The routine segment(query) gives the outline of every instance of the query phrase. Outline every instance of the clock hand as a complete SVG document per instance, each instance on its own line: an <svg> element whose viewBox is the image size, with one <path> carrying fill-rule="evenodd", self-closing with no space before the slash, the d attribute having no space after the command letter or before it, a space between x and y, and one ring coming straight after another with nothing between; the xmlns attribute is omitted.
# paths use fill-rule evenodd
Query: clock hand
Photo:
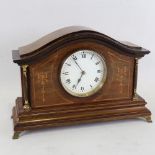
<svg viewBox="0 0 155 155"><path fill-rule="evenodd" d="M79 65L74 58L73 59L75 63L79 68L82 72L83 71Z"/></svg>
<svg viewBox="0 0 155 155"><path fill-rule="evenodd" d="M76 86L77 88L77 86L80 82L82 78L82 76L86 73L83 71L82 70L81 75L77 82Z"/></svg>
<svg viewBox="0 0 155 155"><path fill-rule="evenodd" d="M79 83L80 83L81 79L81 78L83 75L81 73L81 75L77 82L76 86L76 88Z"/></svg>

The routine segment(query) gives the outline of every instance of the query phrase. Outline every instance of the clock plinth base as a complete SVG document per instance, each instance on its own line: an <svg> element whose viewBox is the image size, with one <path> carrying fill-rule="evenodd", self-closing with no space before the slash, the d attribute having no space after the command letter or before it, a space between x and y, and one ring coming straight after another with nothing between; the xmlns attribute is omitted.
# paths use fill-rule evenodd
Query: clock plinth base
<svg viewBox="0 0 155 155"><path fill-rule="evenodd" d="M14 134L13 139L18 139L19 135L22 131L26 131L34 129L49 127L55 127L69 125L73 125L85 123L99 122L125 119L138 118L143 118L148 122L152 122L151 119L151 112L145 107L146 101L139 96L138 96L136 100L123 100L111 101L107 101L96 103L91 103L90 105L80 104L64 105L45 108L37 108L33 108L29 111L24 111L23 107L22 98L18 97L16 101L16 105L13 109L13 113L12 115L14 127Z"/></svg>

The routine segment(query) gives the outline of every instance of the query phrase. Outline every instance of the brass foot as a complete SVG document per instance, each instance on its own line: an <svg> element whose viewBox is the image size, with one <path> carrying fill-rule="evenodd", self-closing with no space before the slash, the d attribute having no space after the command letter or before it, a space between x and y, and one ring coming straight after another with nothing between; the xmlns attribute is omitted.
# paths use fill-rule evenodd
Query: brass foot
<svg viewBox="0 0 155 155"><path fill-rule="evenodd" d="M13 137L13 139L18 139L21 132L17 131L15 131Z"/></svg>
<svg viewBox="0 0 155 155"><path fill-rule="evenodd" d="M143 117L145 118L147 122L152 123L152 121L151 116L147 116Z"/></svg>

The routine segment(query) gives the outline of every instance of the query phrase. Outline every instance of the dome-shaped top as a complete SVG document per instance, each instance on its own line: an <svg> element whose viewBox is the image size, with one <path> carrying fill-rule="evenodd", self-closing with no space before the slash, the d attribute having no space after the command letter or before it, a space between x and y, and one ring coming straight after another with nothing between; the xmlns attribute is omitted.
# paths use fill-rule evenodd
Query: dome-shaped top
<svg viewBox="0 0 155 155"><path fill-rule="evenodd" d="M149 53L150 51L147 50L134 44L127 42L121 42L111 38L106 35L105 35L90 28L82 26L69 26L71 27L66 27L55 31L51 33L28 45L21 47L17 50L13 51L13 56L14 62L19 63L23 63L28 62L31 58L31 61L33 57L33 61L39 55L44 53L45 54L49 52L46 52L45 48L51 48L51 53L53 49L58 47L62 45L62 44L66 44L66 43L74 40L87 39L95 40L101 43L102 42L108 45L109 47L121 50L122 52L120 53L128 54L131 56L140 57L144 56L144 55Z"/></svg>

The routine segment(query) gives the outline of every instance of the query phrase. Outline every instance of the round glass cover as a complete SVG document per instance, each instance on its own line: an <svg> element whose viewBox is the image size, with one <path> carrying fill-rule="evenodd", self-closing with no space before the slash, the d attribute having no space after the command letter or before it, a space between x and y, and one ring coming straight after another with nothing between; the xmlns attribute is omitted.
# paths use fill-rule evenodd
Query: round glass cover
<svg viewBox="0 0 155 155"><path fill-rule="evenodd" d="M79 50L67 57L67 58L64 62L61 69L60 76L61 83L64 89L70 94L77 97L86 97L92 95L98 91L103 85L105 81L107 73L107 69L104 57L100 55L96 52L91 50Z"/></svg>

